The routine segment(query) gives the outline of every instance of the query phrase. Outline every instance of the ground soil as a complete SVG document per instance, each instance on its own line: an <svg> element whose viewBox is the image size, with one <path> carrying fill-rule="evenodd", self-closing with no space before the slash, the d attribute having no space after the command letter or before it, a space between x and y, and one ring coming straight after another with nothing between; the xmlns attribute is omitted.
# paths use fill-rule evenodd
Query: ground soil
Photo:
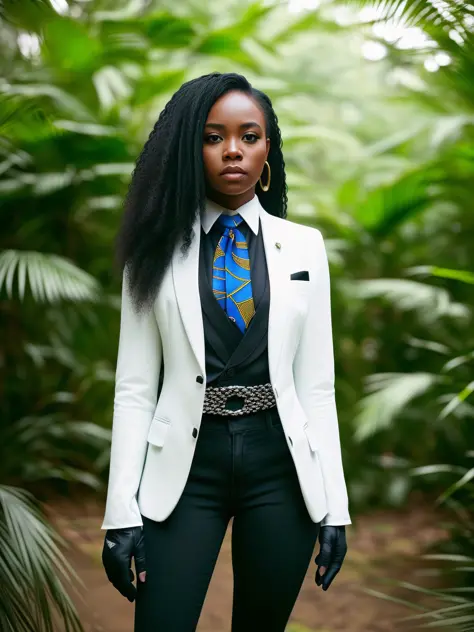
<svg viewBox="0 0 474 632"><path fill-rule="evenodd" d="M447 536L441 526L442 518L428 505L413 500L405 510L379 511L356 517L353 525L347 528L348 552L343 567L327 593L314 584L315 563L311 561L305 581L292 615L288 632L382 632L405 631L413 628L403 618L415 612L396 600L389 601L366 591L375 591L388 594L397 599L408 599L419 604L420 597L415 593L385 582L394 578L420 585L427 585L429 574L419 557L432 543ZM101 565L101 553L104 533L100 529L103 507L96 502L59 501L48 505L48 511L53 521L70 546L66 555L85 586L75 600L86 632L132 632L133 605L123 598L109 583ZM230 616L232 604L232 571L230 551L230 528L224 542L205 602L198 628L198 632L227 632L230 628ZM319 548L316 544L315 555Z"/></svg>

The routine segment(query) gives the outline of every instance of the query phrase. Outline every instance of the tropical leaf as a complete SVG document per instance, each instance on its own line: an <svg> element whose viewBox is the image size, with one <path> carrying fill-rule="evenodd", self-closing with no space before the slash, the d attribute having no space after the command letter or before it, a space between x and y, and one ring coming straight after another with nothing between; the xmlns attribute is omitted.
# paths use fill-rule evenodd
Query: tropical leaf
<svg viewBox="0 0 474 632"><path fill-rule="evenodd" d="M133 91L131 84L126 77L123 72L114 66L107 65L100 68L93 76L93 81L99 101L102 107L103 111L107 111L115 107L120 103L125 101L130 96Z"/></svg>
<svg viewBox="0 0 474 632"><path fill-rule="evenodd" d="M369 192L366 198L361 200L355 215L357 221L372 234L380 239L388 235L405 222L413 219L429 207L435 198L433 186L437 178L428 165L410 172L399 178L394 182L385 186L380 186Z"/></svg>
<svg viewBox="0 0 474 632"><path fill-rule="evenodd" d="M422 133L426 131L429 125L429 121L422 120L424 121L417 121L389 135L382 137L375 142L365 146L364 148L366 156L372 159L377 156L380 156L384 154L391 154L396 150L400 150L402 147L412 143L415 139L419 138Z"/></svg>
<svg viewBox="0 0 474 632"><path fill-rule="evenodd" d="M235 28L239 28L243 33L255 33L256 28L260 25L260 22L276 9L274 6L268 5L267 6L260 1L256 1L251 3L246 7L234 26Z"/></svg>
<svg viewBox="0 0 474 632"><path fill-rule="evenodd" d="M447 372L455 369L460 366L464 365L470 361L474 360L474 350L461 356L453 358L444 365L443 370Z"/></svg>
<svg viewBox="0 0 474 632"><path fill-rule="evenodd" d="M23 197L38 197L47 195L81 182L90 182L98 178L116 176L124 180L128 180L134 168L134 164L130 162L117 163L92 164L91 167L77 172L70 165L61 172L51 173L18 173L13 177L0 180L0 195L9 196L17 195ZM76 125L76 132L99 132L99 136L103 135L104 128L95 127L82 129ZM98 135L90 133L86 135Z"/></svg>
<svg viewBox="0 0 474 632"><path fill-rule="evenodd" d="M0 5L0 15L2 19L18 28L24 29L29 32L39 32L41 28L48 20L56 18L57 14L53 8L50 0L4 0Z"/></svg>
<svg viewBox="0 0 474 632"><path fill-rule="evenodd" d="M466 126L472 126L474 123L474 115L457 114L453 115L442 116L436 119L434 123L430 142L431 149L435 151L439 151L443 145L452 143L462 139L466 131Z"/></svg>
<svg viewBox="0 0 474 632"><path fill-rule="evenodd" d="M148 0L128 0L124 7L116 10L104 11L106 10L98 10L92 13L92 19L96 21L111 21L116 22L138 17L142 14L148 3Z"/></svg>
<svg viewBox="0 0 474 632"><path fill-rule="evenodd" d="M100 61L102 50L101 43L86 26L76 20L63 18L48 21L44 28L43 49L54 66L67 71L78 71L83 72L95 67Z"/></svg>
<svg viewBox="0 0 474 632"><path fill-rule="evenodd" d="M361 299L366 300L377 297L390 302L398 309L405 311L417 311L422 318L427 321L433 321L443 316L448 316L454 318L465 318L469 317L469 311L465 305L453 301L446 289L428 284L407 279L385 279L381 278L358 281L346 286L348 292Z"/></svg>
<svg viewBox="0 0 474 632"><path fill-rule="evenodd" d="M58 414L46 414L25 417L9 424L1 433L3 446L8 446L8 451L0 448L2 455L0 470L3 480L21 480L28 484L53 479L72 482L78 482L96 491L103 488L103 484L94 468L94 463L110 446L111 431L91 422L69 420ZM22 454L24 458L19 462L10 454Z"/></svg>
<svg viewBox="0 0 474 632"><path fill-rule="evenodd" d="M440 266L415 266L407 269L406 273L412 275L429 275L446 279L453 279L465 283L474 284L474 273L463 270L457 270L438 267Z"/></svg>
<svg viewBox="0 0 474 632"><path fill-rule="evenodd" d="M72 120L54 120L53 125L57 129L83 135L101 137L114 136L118 136L120 132L116 127L109 126L91 123L84 123Z"/></svg>
<svg viewBox="0 0 474 632"><path fill-rule="evenodd" d="M48 524L31 495L22 490L6 486L0 486L0 582L2 589L0 600L0 627L3 632L55 632L60 625L67 632L82 632L82 627L70 597L65 587L79 581L60 549L66 545Z"/></svg>
<svg viewBox="0 0 474 632"><path fill-rule="evenodd" d="M334 20L325 19L319 11L309 11L301 14L301 16L292 20L288 19L283 27L274 35L268 41L275 47L291 40L296 34L307 32L323 31L327 33L342 31L342 27L337 24Z"/></svg>
<svg viewBox="0 0 474 632"><path fill-rule="evenodd" d="M405 617L399 621L400 627L405 628L408 623L410 629L421 628L438 628L469 632L474 632L474 601L471 586L460 585L450 588L448 582L452 585L453 574L463 577L468 577L468 583L471 584L470 578L474 572L474 556L469 554L472 549L474 526L472 519L472 503L460 508L460 513L448 524L451 532L451 537L447 544L448 553L429 553L421 556L421 560L443 562L442 566L430 569L430 573L438 578L438 583L445 588L431 589L403 581L390 581L400 589L408 590L415 595L412 600L408 598L398 601L415 610L420 610L420 613ZM433 465L414 468L410 472L412 476L440 474L461 474L461 478L438 497L437 503L455 506L452 497L456 492L468 487L472 488L474 477L474 468L467 468L456 465L444 464ZM420 594L429 597L429 606L419 606ZM372 591L373 595L386 600L393 599L390 595ZM466 455L472 457L474 453L470 452ZM444 547L444 542L440 545Z"/></svg>
<svg viewBox="0 0 474 632"><path fill-rule="evenodd" d="M169 49L177 49L189 46L191 45L196 35L196 31L191 21L185 18L178 17L170 13L160 12L161 13L152 14L146 17L144 21L145 33L151 42L155 47Z"/></svg>
<svg viewBox="0 0 474 632"><path fill-rule="evenodd" d="M141 106L158 97L162 97L163 93L168 93L177 89L184 81L186 73L183 68L178 70L166 70L158 74L145 74L137 83L131 97L131 102L136 106Z"/></svg>
<svg viewBox="0 0 474 632"><path fill-rule="evenodd" d="M101 35L105 53L109 44L115 41L115 52L119 52L121 47L119 43L125 44L125 48L130 55L130 48L127 44L131 36L144 38L148 48L159 49L180 49L191 45L197 34L195 27L192 21L165 11L147 13L140 17L118 18L111 12L100 12L94 13L94 19L101 22Z"/></svg>
<svg viewBox="0 0 474 632"><path fill-rule="evenodd" d="M66 168L64 171L56 173L35 173L21 172L17 174L13 178L0 180L0 194L7 196L19 195L23 197L29 194L38 197L50 194L70 186L74 180L75 174L71 168Z"/></svg>
<svg viewBox="0 0 474 632"><path fill-rule="evenodd" d="M22 95L7 94L3 93L0 84L0 136L6 138L13 139L17 145L24 139L30 141L49 137L55 132L47 109L47 105L42 98L36 99L30 99ZM12 152L16 151L12 146Z"/></svg>
<svg viewBox="0 0 474 632"><path fill-rule="evenodd" d="M379 16L379 19L387 19L396 20L408 26L419 26L423 27L427 24L434 24L454 28L457 24L464 29L465 26L463 20L464 16L471 11L471 5L467 2L456 2L456 0L445 0L442 5L438 3L433 3L428 0L409 0L402 2L399 0L344 0L344 3L360 8L367 7L373 7Z"/></svg>
<svg viewBox="0 0 474 632"><path fill-rule="evenodd" d="M394 422L396 418L406 406L418 397L424 394L435 385L441 381L440 377L434 374L420 372L409 374L388 373L384 374L375 374L367 378L366 384L371 393L363 398L359 404L359 411L355 419L355 437L357 441L362 441L380 431L389 428Z"/></svg>
<svg viewBox="0 0 474 632"><path fill-rule="evenodd" d="M246 52L243 46L243 35L238 28L230 27L206 34L196 46L194 50L196 54L215 56L229 59L258 72L259 67L259 62Z"/></svg>
<svg viewBox="0 0 474 632"><path fill-rule="evenodd" d="M462 389L462 391L452 398L441 411L439 415L439 419L445 419L449 415L455 411L460 405L464 403L467 399L474 391L474 381L472 381Z"/></svg>
<svg viewBox="0 0 474 632"><path fill-rule="evenodd" d="M474 480L474 468L472 468L467 471L464 474L460 479L453 484L441 494L437 500L440 504L446 501L447 498L451 496L456 492L464 487L469 483Z"/></svg>
<svg viewBox="0 0 474 632"><path fill-rule="evenodd" d="M97 163L89 169L80 172L79 177L86 181L90 181L98 177L119 176L123 176L129 178L135 166L133 162L118 162L116 163Z"/></svg>
<svg viewBox="0 0 474 632"><path fill-rule="evenodd" d="M320 125L314 125L310 126L304 125L292 126L294 127L285 126L283 132L285 140L285 147L293 148L297 143L306 143L310 140L331 144L338 143L344 151L353 156L362 155L362 147L359 141L355 136L343 131L338 130Z"/></svg>
<svg viewBox="0 0 474 632"><path fill-rule="evenodd" d="M465 468L458 466L447 464L430 464L432 465L421 466L410 469L410 475L415 476L424 476L436 474L454 473L459 474L459 473L464 474L465 472Z"/></svg>
<svg viewBox="0 0 474 632"><path fill-rule="evenodd" d="M0 290L5 289L9 297L13 297L13 286L16 274L17 280L17 289L20 300L24 300L27 280L32 294L36 301L53 303L59 300L84 301L98 301L100 287L95 279L69 261L56 255L49 255L37 252L6 250L0 254Z"/></svg>
<svg viewBox="0 0 474 632"><path fill-rule="evenodd" d="M36 102L38 110L44 111L52 106L59 116L63 116L70 117L75 120L79 120L91 122L97 122L92 114L83 104L79 99L73 96L58 86L40 83L34 84L8 84L0 82L0 95L21 97L33 106Z"/></svg>

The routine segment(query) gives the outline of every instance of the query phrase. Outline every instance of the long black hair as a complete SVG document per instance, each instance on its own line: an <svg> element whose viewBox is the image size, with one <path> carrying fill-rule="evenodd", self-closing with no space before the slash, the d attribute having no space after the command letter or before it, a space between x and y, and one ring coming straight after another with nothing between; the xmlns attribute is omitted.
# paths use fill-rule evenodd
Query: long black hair
<svg viewBox="0 0 474 632"><path fill-rule="evenodd" d="M202 151L204 128L210 109L219 98L231 90L238 90L253 97L264 113L270 146L268 159L272 174L270 191L264 193L257 185L257 194L264 209L275 216L287 217L287 189L280 128L270 98L264 93L253 88L246 78L238 74L212 73L184 83L167 104L161 113L137 161L125 202L125 208L116 244L116 260L121 271L125 269L130 294L137 312L150 305L155 297L177 244L183 239L183 253L187 253L193 237L192 230L196 215L205 208L206 192Z"/></svg>

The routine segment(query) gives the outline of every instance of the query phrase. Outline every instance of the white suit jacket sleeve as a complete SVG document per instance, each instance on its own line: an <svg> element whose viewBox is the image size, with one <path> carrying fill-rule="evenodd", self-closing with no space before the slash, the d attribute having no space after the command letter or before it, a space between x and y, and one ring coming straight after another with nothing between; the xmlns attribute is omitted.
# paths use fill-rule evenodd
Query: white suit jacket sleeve
<svg viewBox="0 0 474 632"><path fill-rule="evenodd" d="M102 529L142 526L142 521L137 502L137 495L147 449L147 436L157 402L158 385L162 354L162 346L154 311L150 309L139 316L134 311L128 289L128 283L125 270L123 277L120 331L115 382L115 391L109 478L105 514Z"/></svg>
<svg viewBox="0 0 474 632"><path fill-rule="evenodd" d="M310 273L314 279L310 307L294 361L294 378L297 395L310 424L314 427L319 442L318 455L322 469L328 512L320 525L344 525L351 524L348 508L348 498L344 476L334 386L334 361L330 297L330 280L327 256L322 236L315 228L312 232L314 239L311 252L314 258Z"/></svg>

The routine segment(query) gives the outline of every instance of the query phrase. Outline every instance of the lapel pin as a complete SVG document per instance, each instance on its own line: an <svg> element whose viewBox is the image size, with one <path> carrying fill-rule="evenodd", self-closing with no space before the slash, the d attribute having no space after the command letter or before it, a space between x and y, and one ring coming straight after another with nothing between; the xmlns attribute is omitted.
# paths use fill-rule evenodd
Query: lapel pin
<svg viewBox="0 0 474 632"><path fill-rule="evenodd" d="M275 244L276 248L280 250L281 248L281 243L277 242Z"/></svg>

